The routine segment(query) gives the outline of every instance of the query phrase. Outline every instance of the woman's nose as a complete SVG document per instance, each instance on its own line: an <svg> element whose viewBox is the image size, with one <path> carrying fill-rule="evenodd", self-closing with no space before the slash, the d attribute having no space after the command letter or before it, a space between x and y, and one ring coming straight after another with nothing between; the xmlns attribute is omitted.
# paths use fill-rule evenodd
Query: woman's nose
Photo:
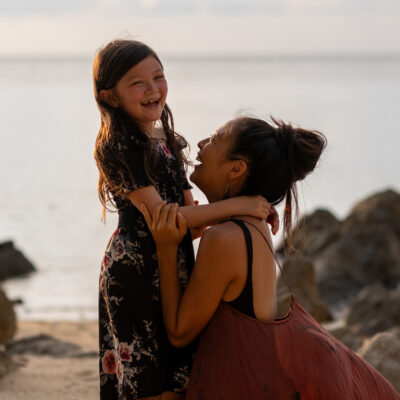
<svg viewBox="0 0 400 400"><path fill-rule="evenodd" d="M205 143L206 143L207 139L204 139L198 142L198 146L201 150L203 148Z"/></svg>

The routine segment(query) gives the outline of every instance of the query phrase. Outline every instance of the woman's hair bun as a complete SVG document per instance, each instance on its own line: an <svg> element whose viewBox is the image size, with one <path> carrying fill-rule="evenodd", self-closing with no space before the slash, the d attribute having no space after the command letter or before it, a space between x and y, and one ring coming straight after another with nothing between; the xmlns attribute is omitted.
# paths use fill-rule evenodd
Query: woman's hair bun
<svg viewBox="0 0 400 400"><path fill-rule="evenodd" d="M313 171L319 159L322 152L326 146L327 142L325 137L320 131L312 131L294 127L290 124L285 123L281 120L277 120L271 117L271 119L275 125L275 134L276 140L282 152L286 155L290 169L290 174L293 182L304 179L309 173Z"/></svg>

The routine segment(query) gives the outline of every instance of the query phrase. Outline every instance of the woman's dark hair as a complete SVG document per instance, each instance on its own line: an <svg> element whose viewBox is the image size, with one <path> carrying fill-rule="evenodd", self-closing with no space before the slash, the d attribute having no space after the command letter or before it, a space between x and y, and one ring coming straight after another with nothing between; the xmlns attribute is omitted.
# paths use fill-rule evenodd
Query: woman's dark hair
<svg viewBox="0 0 400 400"><path fill-rule="evenodd" d="M284 234L289 248L293 248L292 237L292 211L294 207L296 218L298 214L298 204L296 182L305 178L309 173L313 171L327 143L325 136L317 131L311 131L296 127L271 117L273 125L259 119L244 117L232 120L228 127L233 134L234 141L227 156L229 160L241 159L247 162L248 170L248 175L240 195L262 195L273 205L277 205L285 199L284 218Z"/></svg>
<svg viewBox="0 0 400 400"><path fill-rule="evenodd" d="M157 159L157 154L153 149L150 138L146 134L134 120L120 108L113 107L101 98L100 93L102 89L107 90L113 88L127 71L149 56L153 57L162 65L161 61L153 50L142 42L131 40L114 40L98 51L93 61L93 82L95 99L101 115L101 123L96 141L94 155L99 171L98 194L103 207L103 220L108 203L114 204L112 198L112 193L124 196L124 177L121 173L122 184L111 181L110 176L115 175L115 171L123 160L121 160L113 144L118 136L134 136L141 147L144 161L144 170L150 181L154 183L155 177L155 167ZM166 103L161 116L161 122L168 144L179 163L188 163L181 150L186 141L174 131L173 114ZM131 178L132 174L128 165L124 166Z"/></svg>

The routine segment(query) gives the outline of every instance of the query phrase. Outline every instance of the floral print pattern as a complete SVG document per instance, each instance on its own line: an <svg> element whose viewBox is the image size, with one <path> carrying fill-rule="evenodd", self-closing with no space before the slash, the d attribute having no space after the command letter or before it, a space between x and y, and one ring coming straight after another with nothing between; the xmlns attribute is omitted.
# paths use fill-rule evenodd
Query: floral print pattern
<svg viewBox="0 0 400 400"><path fill-rule="evenodd" d="M160 394L165 391L186 392L196 344L178 349L171 346L168 340L163 322L160 298L160 285L155 245L143 216L129 201L116 196L114 199L118 207L119 219L118 227L109 241L102 261L99 285L99 333L100 399L105 400L128 400ZM161 139L153 142L159 153L156 189L164 200L184 205L183 190L190 188L183 169ZM194 264L193 248L189 231L181 244L178 253L179 280L184 289ZM136 153L137 166L132 160L135 152L134 140L117 146L120 151L131 153L121 155L130 161L132 175L140 178L128 189L132 190L147 184L135 171L141 167L140 154Z"/></svg>

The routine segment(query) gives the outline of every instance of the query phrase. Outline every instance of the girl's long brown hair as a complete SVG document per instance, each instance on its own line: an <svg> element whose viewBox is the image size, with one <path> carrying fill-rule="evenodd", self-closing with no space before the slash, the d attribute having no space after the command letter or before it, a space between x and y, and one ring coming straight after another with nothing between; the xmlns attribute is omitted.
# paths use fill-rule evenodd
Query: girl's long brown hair
<svg viewBox="0 0 400 400"><path fill-rule="evenodd" d="M100 126L95 145L94 155L99 172L98 189L98 196L103 207L102 220L105 220L105 210L114 211L107 207L110 203L115 209L115 204L113 200L113 195L125 196L123 188L127 179L133 181L131 168L119 156L115 143L118 139L122 140L130 135L136 138L143 156L145 173L151 183L155 183L155 173L154 169L157 161L157 154L153 149L150 139L134 120L121 109L113 107L103 100L100 95L100 91L113 88L128 70L149 56L153 57L162 65L161 61L153 50L143 43L132 40L114 40L98 51L93 61L93 82L95 99L100 112L101 119ZM166 103L161 116L161 123L169 146L180 164L188 162L181 149L187 145L183 137L174 131L174 122L172 113ZM118 180L111 178L117 176Z"/></svg>

